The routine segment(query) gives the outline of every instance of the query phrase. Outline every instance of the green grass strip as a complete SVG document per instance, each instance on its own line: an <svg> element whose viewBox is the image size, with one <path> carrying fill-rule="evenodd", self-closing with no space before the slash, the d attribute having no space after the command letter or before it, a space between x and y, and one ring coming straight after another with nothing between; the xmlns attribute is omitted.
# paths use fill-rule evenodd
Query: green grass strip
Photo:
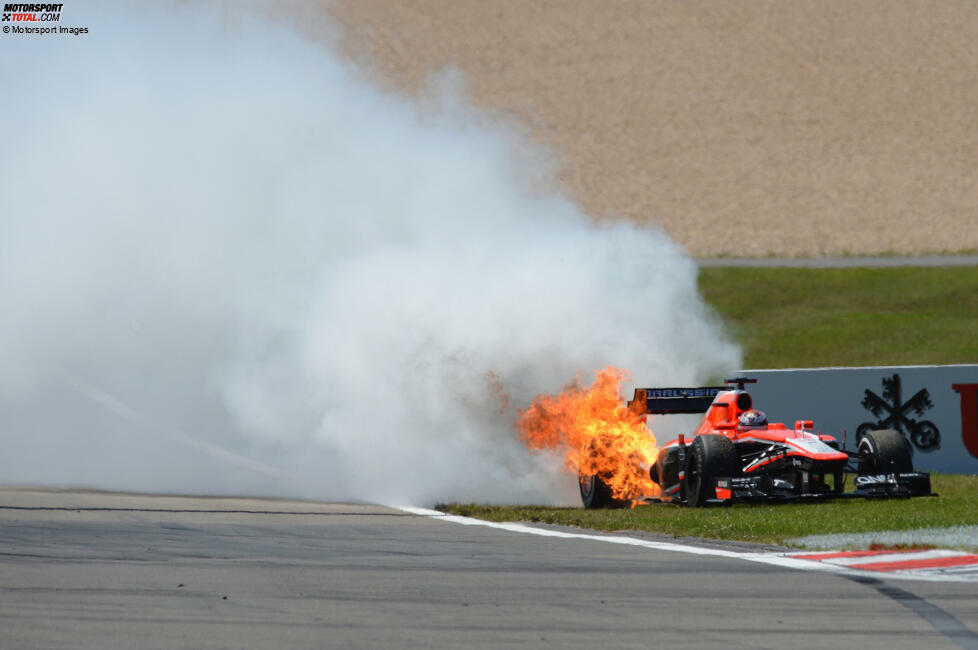
<svg viewBox="0 0 978 650"><path fill-rule="evenodd" d="M689 536L721 540L733 540L763 543L784 544L790 538L833 533L855 533L969 525L978 525L978 510L973 506L978 492L978 476L932 474L932 489L940 496L905 499L845 499L822 502L773 504L738 504L730 507L694 508L657 504L626 510L585 510L581 508L558 508L542 506L439 505L437 509L448 513L494 521L519 521L562 525L605 531L637 530L679 537ZM977 539L975 545L964 547L974 550L978 545Z"/></svg>
<svg viewBox="0 0 978 650"><path fill-rule="evenodd" d="M919 267L822 269L721 267L700 269L699 286L704 298L716 309L735 339L744 346L746 367L753 368L978 363L978 267Z"/></svg>

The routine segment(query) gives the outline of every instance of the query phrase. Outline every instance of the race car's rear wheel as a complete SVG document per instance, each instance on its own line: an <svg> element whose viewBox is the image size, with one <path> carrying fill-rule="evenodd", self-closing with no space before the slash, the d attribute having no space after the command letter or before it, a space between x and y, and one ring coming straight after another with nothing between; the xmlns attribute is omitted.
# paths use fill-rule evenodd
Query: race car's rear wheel
<svg viewBox="0 0 978 650"><path fill-rule="evenodd" d="M579 484L582 503L586 509L605 508L623 508L629 503L624 500L614 498L610 488L598 475L591 475L587 476L583 474L579 476Z"/></svg>
<svg viewBox="0 0 978 650"><path fill-rule="evenodd" d="M666 449L660 450L655 463L650 470L650 478L660 486L663 491L673 488L680 482L679 475L681 469L680 464L679 451L678 447L671 447Z"/></svg>
<svg viewBox="0 0 978 650"><path fill-rule="evenodd" d="M911 449L906 439L900 432L893 430L867 431L860 440L858 449L860 474L901 473L912 472Z"/></svg>
<svg viewBox="0 0 978 650"><path fill-rule="evenodd" d="M732 441L725 436L714 434L696 436L690 447L684 479L686 503L691 506L701 506L710 498L715 497L715 478L735 476L739 473L736 450Z"/></svg>

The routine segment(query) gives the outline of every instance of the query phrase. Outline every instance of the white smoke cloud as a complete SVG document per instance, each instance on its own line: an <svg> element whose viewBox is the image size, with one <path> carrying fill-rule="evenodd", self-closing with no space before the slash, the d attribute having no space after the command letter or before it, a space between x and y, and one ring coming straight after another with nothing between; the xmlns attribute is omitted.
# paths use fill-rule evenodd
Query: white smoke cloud
<svg viewBox="0 0 978 650"><path fill-rule="evenodd" d="M518 440L488 377L494 373L516 405L608 364L631 369L641 384L694 384L739 366L740 358L696 293L696 265L662 233L628 224L595 225L552 183L548 154L528 144L520 130L468 106L455 74L437 79L425 101L415 102L381 91L328 49L259 14L233 18L210 5L75 5L64 12L91 32L78 37L9 35L0 41L0 123L5 124L0 172L0 482L92 486L115 489L279 495L424 504L442 500L573 502L574 484L552 458L530 455Z"/></svg>

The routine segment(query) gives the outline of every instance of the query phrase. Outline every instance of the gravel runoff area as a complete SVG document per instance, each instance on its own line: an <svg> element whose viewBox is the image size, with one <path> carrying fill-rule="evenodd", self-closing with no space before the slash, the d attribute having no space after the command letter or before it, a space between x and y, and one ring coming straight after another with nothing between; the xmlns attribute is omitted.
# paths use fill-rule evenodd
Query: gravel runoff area
<svg viewBox="0 0 978 650"><path fill-rule="evenodd" d="M955 526L955 527L892 531L886 531L852 534L832 534L811 536L786 540L790 544L818 550L862 549L874 544L890 546L930 546L978 551L978 526Z"/></svg>
<svg viewBox="0 0 978 650"><path fill-rule="evenodd" d="M978 208L973 171L978 167L978 133L974 128L978 31L973 2L964 0L888 2L884 0L726 3L631 1L526 2L522 0L417 0L395 4L386 0L336 0L318 5L333 21L315 21L316 10L305 6L300 20L313 37L333 42L388 87L425 97L432 75L449 68L460 71L464 90L476 105L517 124L556 155L557 183L596 219L625 219L661 227L695 257L813 257L855 255L916 255L978 252Z"/></svg>

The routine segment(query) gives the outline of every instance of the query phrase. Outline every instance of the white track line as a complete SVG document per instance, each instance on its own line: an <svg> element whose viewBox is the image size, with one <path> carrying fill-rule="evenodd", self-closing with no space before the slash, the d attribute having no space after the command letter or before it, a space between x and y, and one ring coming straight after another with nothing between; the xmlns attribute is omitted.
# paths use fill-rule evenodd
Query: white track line
<svg viewBox="0 0 978 650"><path fill-rule="evenodd" d="M937 575L913 572L895 573L857 570L843 565L788 557L798 553L743 552L701 547L669 542L661 542L625 536L567 532L535 527L513 522L501 523L448 514L429 509L407 506L393 506L401 511L442 521L469 526L477 526L536 536L595 541L697 555L737 559L799 570L828 572L838 574L865 577L869 575L879 578L944 582L976 582L978 575Z"/></svg>

